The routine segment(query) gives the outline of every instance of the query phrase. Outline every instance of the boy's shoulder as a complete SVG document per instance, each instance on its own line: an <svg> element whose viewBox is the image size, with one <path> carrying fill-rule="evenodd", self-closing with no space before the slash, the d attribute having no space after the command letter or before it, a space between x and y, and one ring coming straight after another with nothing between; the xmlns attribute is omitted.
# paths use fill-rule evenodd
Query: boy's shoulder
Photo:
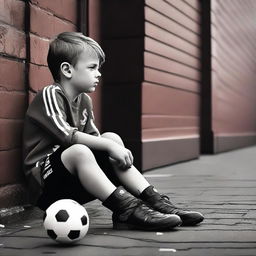
<svg viewBox="0 0 256 256"><path fill-rule="evenodd" d="M60 85L56 84L52 84L44 87L36 93L36 94L31 102L30 107L34 105L40 105L42 104L52 106L50 105L58 103L65 104L65 103L69 104L69 101L66 95L64 90ZM79 96L79 100L78 100L83 106L84 104L87 106L92 107L92 101L91 97L87 94L82 92Z"/></svg>
<svg viewBox="0 0 256 256"><path fill-rule="evenodd" d="M61 95L66 98L67 98L65 91L60 85L56 84L52 84L44 87L40 90L37 92L36 96L42 97L51 95L52 96L60 94ZM92 101L91 97L87 94L86 93L82 93L78 96L82 98L81 99L92 102Z"/></svg>
<svg viewBox="0 0 256 256"><path fill-rule="evenodd" d="M71 104L68 99L63 88L60 85L56 84L52 84L44 87L36 93L31 102L29 108L30 108L35 105L37 106L42 104L50 107L50 106L58 103L59 104ZM79 100L78 100L82 106L86 106L90 108L92 108L92 101L91 97L87 94L82 92L79 96Z"/></svg>
<svg viewBox="0 0 256 256"><path fill-rule="evenodd" d="M53 95L53 92L57 92L62 94L62 91L59 86L58 86L54 84L50 84L45 86L41 89L35 94L34 99L36 98L45 97L43 98L49 97Z"/></svg>
<svg viewBox="0 0 256 256"><path fill-rule="evenodd" d="M27 113L36 109L38 109L40 110L42 106L48 106L48 108L56 102L56 100L59 104L61 100L62 102L65 96L59 87L53 84L54 85L48 85L44 87L36 93L30 102Z"/></svg>

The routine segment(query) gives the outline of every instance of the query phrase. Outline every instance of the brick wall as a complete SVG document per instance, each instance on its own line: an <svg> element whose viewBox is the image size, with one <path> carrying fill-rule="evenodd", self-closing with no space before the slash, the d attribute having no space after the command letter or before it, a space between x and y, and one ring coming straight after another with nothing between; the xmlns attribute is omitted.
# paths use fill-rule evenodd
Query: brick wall
<svg viewBox="0 0 256 256"><path fill-rule="evenodd" d="M25 2L16 0L1 0L0 11L0 100L0 186L0 207L16 204L17 201L24 201L24 187L21 185L23 181L23 176L21 170L21 139L23 120L27 105L26 80L25 76L26 64L26 41L24 15L25 15Z"/></svg>
<svg viewBox="0 0 256 256"><path fill-rule="evenodd" d="M57 0L53 1L47 0L32 0L29 6L30 12L30 29L29 36L30 44L29 75L29 88L30 100L37 91L47 84L52 83L52 77L48 69L47 64L47 56L49 40L51 38L55 35L64 31L77 31L76 23L77 24L77 0Z"/></svg>
<svg viewBox="0 0 256 256"><path fill-rule="evenodd" d="M23 121L24 115L28 105L37 91L47 84L52 83L52 78L47 66L46 61L49 39L54 35L64 31L77 31L77 0L33 0L29 1L13 0L0 0L0 103L0 208L26 203L26 190L24 185L24 179L22 169L22 157L21 144Z"/></svg>

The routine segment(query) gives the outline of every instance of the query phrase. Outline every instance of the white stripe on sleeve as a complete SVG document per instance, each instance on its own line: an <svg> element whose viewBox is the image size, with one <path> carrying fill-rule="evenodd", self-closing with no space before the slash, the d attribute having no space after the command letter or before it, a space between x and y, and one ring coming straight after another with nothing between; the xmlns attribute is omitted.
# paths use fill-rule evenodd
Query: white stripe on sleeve
<svg viewBox="0 0 256 256"><path fill-rule="evenodd" d="M51 115L52 119L53 117L54 122L59 129L60 130L66 135L68 136L69 134L66 130L59 122L56 117L56 112L55 114L54 109L53 107L51 98L50 91L52 87L53 86L51 86L47 88L47 94L46 98L48 104L49 103Z"/></svg>
<svg viewBox="0 0 256 256"><path fill-rule="evenodd" d="M43 90L43 99L46 111L48 117L49 115L50 117L50 114L48 104L46 98L46 91L48 87L45 87Z"/></svg>
<svg viewBox="0 0 256 256"><path fill-rule="evenodd" d="M69 130L71 129L70 126L68 126L66 122L63 118L63 116L62 112L61 112L57 102L56 96L56 92L55 92L57 88L53 88L52 92L52 96L54 101L54 106L56 107L59 117L60 120L65 128L65 129Z"/></svg>

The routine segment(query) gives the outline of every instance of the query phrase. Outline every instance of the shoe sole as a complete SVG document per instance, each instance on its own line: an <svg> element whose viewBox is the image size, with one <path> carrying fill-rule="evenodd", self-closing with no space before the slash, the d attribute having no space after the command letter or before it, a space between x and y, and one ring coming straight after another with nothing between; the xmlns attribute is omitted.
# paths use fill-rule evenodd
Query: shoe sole
<svg viewBox="0 0 256 256"><path fill-rule="evenodd" d="M184 221L183 220L181 226L194 226L200 223L204 220L204 217L201 217L196 219Z"/></svg>
<svg viewBox="0 0 256 256"><path fill-rule="evenodd" d="M180 221L175 222L177 223L173 223L169 225L167 224L162 225L164 226L147 226L149 227L134 225L136 224L125 223L121 223L119 222L113 223L113 229L118 230L135 230L152 231L165 231L173 229L176 227L180 226L183 223Z"/></svg>

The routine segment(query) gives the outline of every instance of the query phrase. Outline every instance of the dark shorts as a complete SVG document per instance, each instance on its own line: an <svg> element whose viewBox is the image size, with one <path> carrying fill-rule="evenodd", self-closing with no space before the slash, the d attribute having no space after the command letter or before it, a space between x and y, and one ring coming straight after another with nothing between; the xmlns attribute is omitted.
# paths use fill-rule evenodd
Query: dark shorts
<svg viewBox="0 0 256 256"><path fill-rule="evenodd" d="M46 161L43 168L42 175L44 178L44 187L43 192L38 201L37 206L43 210L45 210L53 203L58 200L63 199L71 199L76 201L81 204L84 204L93 200L97 199L85 189L80 182L77 176L73 175L66 169L61 160L61 154L66 149L60 148L48 157L48 162ZM103 170L107 177L111 180L114 185L119 186L120 184L117 178L114 173L113 167L109 160L109 157L107 153L103 151L93 151L96 160L101 169Z"/></svg>

